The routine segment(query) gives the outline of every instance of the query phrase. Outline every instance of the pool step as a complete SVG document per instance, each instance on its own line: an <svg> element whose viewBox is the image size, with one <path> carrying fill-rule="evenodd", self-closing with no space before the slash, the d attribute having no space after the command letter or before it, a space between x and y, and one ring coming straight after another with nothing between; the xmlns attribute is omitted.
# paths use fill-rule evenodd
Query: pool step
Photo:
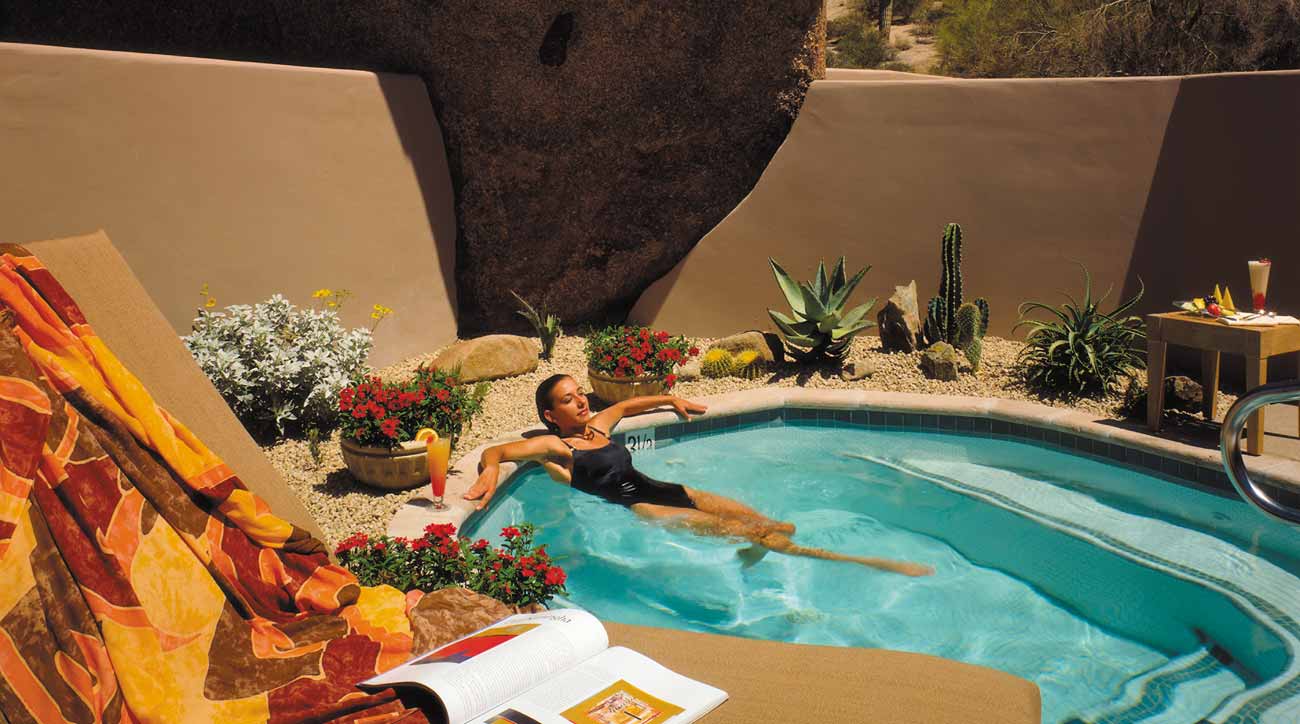
<svg viewBox="0 0 1300 724"><path fill-rule="evenodd" d="M1204 721L1228 698L1246 689L1246 683L1223 662L1230 661L1226 652L1207 646L1171 660L1159 667L1129 679L1118 696L1111 702L1066 720L1061 724L1188 724Z"/></svg>

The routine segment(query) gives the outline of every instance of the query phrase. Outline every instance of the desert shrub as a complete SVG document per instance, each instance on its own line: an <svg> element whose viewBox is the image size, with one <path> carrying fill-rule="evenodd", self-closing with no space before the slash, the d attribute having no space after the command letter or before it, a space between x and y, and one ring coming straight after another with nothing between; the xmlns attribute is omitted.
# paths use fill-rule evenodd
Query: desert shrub
<svg viewBox="0 0 1300 724"><path fill-rule="evenodd" d="M313 428L323 431L334 429L338 393L353 378L363 373L372 344L370 330L364 328L346 329L340 324L335 309L300 309L278 294L257 305L233 305L216 312L207 307L199 310L189 335L181 337L190 353L249 432L260 440L299 434Z"/></svg>
<svg viewBox="0 0 1300 724"><path fill-rule="evenodd" d="M896 52L875 27L863 25L856 32L852 32L839 38L828 60L828 64L834 67L866 69L875 68L895 58Z"/></svg>
<svg viewBox="0 0 1300 724"><path fill-rule="evenodd" d="M1292 0L951 0L952 13L941 21L938 32L942 71L949 74L973 77L1157 75L1300 68L1300 4Z"/></svg>
<svg viewBox="0 0 1300 724"><path fill-rule="evenodd" d="M511 605L524 606L544 603L558 594L565 594L566 573L552 562L543 546L533 546L535 527L525 523L502 529L503 547L494 549L484 538L471 542L468 538L455 536L455 525L435 524L426 527L424 536L413 540L383 536L372 538L363 533L354 534L336 548L337 559L354 574L362 586L390 585L404 592L414 590L431 591L451 586L461 586Z"/></svg>
<svg viewBox="0 0 1300 724"><path fill-rule="evenodd" d="M1096 300L1092 299L1090 273L1084 268L1085 290L1081 303L1068 295L1069 302L1058 307L1031 301L1020 306L1020 320L1015 327L1029 327L1026 345L1018 356L1025 379L1032 386L1050 392L1069 394L1105 394L1115 391L1120 382L1145 365L1145 357L1141 346L1146 337L1141 318L1127 313L1141 300L1143 289L1108 313L1101 312L1100 307L1109 293ZM1036 311L1046 312L1054 318L1047 321L1032 319L1027 315Z"/></svg>
<svg viewBox="0 0 1300 724"><path fill-rule="evenodd" d="M774 259L768 258L776 280L791 309L793 317L768 309L768 314L778 328L790 357L801 363L842 360L855 334L876 325L866 317L876 301L875 297L852 309L846 309L848 300L871 265L865 267L851 277L846 276L844 256L840 258L828 277L824 263L820 262L815 277L807 282L796 282Z"/></svg>
<svg viewBox="0 0 1300 724"><path fill-rule="evenodd" d="M561 320L555 315L543 310L536 309L512 289L511 293L523 308L516 312L529 321L538 337L541 349L540 359L547 360L551 358L555 344L562 332L561 327Z"/></svg>

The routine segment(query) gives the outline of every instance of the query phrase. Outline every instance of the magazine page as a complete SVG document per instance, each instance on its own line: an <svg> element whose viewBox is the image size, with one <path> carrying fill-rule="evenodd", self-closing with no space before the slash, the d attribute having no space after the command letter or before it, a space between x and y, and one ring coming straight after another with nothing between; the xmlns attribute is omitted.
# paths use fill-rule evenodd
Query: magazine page
<svg viewBox="0 0 1300 724"><path fill-rule="evenodd" d="M696 721L726 700L727 694L721 690L675 673L643 655L623 647L614 647L544 682L524 694L473 720L473 724L685 724Z"/></svg>
<svg viewBox="0 0 1300 724"><path fill-rule="evenodd" d="M361 683L364 688L378 688L406 684L417 684L431 691L441 700L451 724L475 720L493 707L528 690L549 677L596 655L609 645L603 624L589 613L574 608L546 612L511 616L463 638L421 655L389 671Z"/></svg>

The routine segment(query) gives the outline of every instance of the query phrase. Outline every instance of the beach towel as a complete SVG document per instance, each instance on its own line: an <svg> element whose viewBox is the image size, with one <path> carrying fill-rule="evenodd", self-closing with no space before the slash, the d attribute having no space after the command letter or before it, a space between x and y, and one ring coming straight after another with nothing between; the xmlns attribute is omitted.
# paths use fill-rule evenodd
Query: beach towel
<svg viewBox="0 0 1300 724"><path fill-rule="evenodd" d="M387 691L366 694L353 685L437 644L467 633L482 622L438 627L437 595L360 586L349 571L331 562L321 542L279 517L179 421L162 408L94 333L77 305L42 264L22 247L0 246L0 712L10 722L425 722L427 716Z"/></svg>

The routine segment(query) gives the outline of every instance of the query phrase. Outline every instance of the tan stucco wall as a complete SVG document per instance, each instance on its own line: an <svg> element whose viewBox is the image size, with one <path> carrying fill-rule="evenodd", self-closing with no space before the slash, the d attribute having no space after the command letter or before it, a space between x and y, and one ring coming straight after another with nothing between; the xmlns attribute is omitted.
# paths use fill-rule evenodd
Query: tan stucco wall
<svg viewBox="0 0 1300 724"><path fill-rule="evenodd" d="M940 270L939 243L944 223L958 220L965 230L963 270L967 297L986 296L992 305L992 334L1009 335L1019 303L1029 299L1060 300L1059 291L1081 292L1082 278L1074 260L1088 265L1101 292L1114 283L1117 293L1136 290L1138 274L1147 285L1143 311L1165 311L1171 300L1211 290L1215 282L1228 282L1239 300L1248 299L1247 257L1270 256L1275 263L1269 295L1282 309L1300 313L1300 140L1294 128L1300 113L1300 72L1182 78L1045 80L833 80L856 75L837 72L814 84L793 130L749 196L669 273L640 297L631 319L691 335L720 335L747 328L772 328L764 308L787 309L765 260L772 255L797 277L810 278L818 260L847 255L849 266L873 265L855 299L889 296L894 285L917 279L921 305L936 292Z"/></svg>
<svg viewBox="0 0 1300 724"><path fill-rule="evenodd" d="M0 43L0 240L18 243L105 229L175 330L187 331L205 281L221 305L259 301L278 291L301 304L320 286L353 290L342 317L350 325L370 324L371 304L382 303L397 312L377 329L371 362L378 366L435 348L454 337L454 220L450 182L440 134L422 81L408 76Z"/></svg>

